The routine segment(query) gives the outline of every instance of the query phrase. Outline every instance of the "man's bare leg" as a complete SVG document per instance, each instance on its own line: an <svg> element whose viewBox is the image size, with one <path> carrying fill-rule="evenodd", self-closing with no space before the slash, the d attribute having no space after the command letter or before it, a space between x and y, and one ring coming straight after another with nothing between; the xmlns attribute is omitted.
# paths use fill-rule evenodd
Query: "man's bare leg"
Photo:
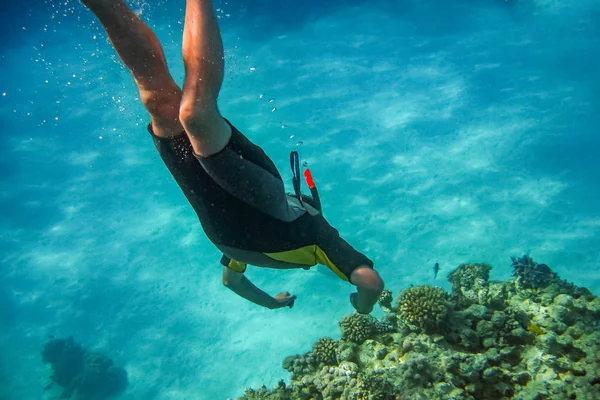
<svg viewBox="0 0 600 400"><path fill-rule="evenodd" d="M168 137L183 133L183 128L179 120L179 111L181 100L181 91L170 75L162 48L157 38L150 28L132 12L123 0L81 0L97 17L106 31L116 51L124 63L131 71L137 84L142 102L151 115L154 133L161 137Z"/></svg>
<svg viewBox="0 0 600 400"><path fill-rule="evenodd" d="M180 111L180 119L189 137L196 154L206 157L218 152L225 147L231 136L231 129L222 117L218 109L217 100L224 76L224 56L222 40L213 6L211 0L187 0L183 41L183 57L186 73L183 94Z"/></svg>

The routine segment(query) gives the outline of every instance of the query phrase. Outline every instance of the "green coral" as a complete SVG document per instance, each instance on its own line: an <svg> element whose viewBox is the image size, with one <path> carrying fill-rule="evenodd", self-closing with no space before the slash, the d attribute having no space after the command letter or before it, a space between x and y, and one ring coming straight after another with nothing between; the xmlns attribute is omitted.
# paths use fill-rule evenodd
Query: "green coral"
<svg viewBox="0 0 600 400"><path fill-rule="evenodd" d="M479 288L485 286L489 280L489 276L491 268L491 265L483 263L476 263L472 264L461 264L448 275L448 279L452 286L452 291L455 293L460 293L462 289L470 290L475 288Z"/></svg>
<svg viewBox="0 0 600 400"><path fill-rule="evenodd" d="M330 338L322 338L316 341L313 347L313 352L319 362L328 365L333 365L337 364L336 352L337 346L337 342Z"/></svg>
<svg viewBox="0 0 600 400"><path fill-rule="evenodd" d="M340 320L339 325L342 331L342 339L357 343L361 343L376 332L376 319L370 316L356 313L345 317Z"/></svg>
<svg viewBox="0 0 600 400"><path fill-rule="evenodd" d="M448 295L443 289L426 285L421 286L412 287L401 292L400 296L397 302L397 308L400 319L409 326L413 327L417 327L426 332L433 332L439 330L440 325L445 321L450 311L450 307Z"/></svg>

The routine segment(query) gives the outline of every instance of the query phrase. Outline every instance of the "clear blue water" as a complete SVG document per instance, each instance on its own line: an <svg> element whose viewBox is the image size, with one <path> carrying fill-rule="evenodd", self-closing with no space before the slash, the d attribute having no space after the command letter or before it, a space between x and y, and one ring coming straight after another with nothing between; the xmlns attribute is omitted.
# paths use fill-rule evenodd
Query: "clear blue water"
<svg viewBox="0 0 600 400"><path fill-rule="evenodd" d="M452 1L221 1L217 0L226 50L227 74L220 103L223 114L266 150L289 182L288 153L295 148L310 165L320 188L327 216L351 244L369 255L394 293L411 284L435 284L448 288L445 275L461 262L489 262L495 279L510 278L510 256L528 253L576 284L600 293L599 214L600 6L592 0ZM2 11L0 74L1 145L0 336L0 399L45 399L49 372L38 355L49 335L74 337L85 346L109 355L129 372L130 385L123 399L223 399L241 394L246 386L272 385L289 375L280 366L285 356L307 351L319 336L340 337L336 320L352 311L347 297L352 288L322 268L305 271L248 270L248 278L272 295L285 289L299 296L294 310L269 311L244 301L222 287L219 254L204 236L192 210L156 154L145 130L147 119L128 72L121 66L92 14L73 1L34 4L17 2ZM133 4L163 42L176 81L184 79L180 51L184 2L148 1ZM433 281L432 265L440 262L440 277Z"/></svg>

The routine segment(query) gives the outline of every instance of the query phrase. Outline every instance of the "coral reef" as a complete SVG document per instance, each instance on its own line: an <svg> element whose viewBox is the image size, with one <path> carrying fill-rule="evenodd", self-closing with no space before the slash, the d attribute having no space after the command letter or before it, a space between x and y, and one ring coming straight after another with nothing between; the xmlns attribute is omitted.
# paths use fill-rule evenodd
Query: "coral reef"
<svg viewBox="0 0 600 400"><path fill-rule="evenodd" d="M486 264L462 264L448 276L453 288L451 296L440 289L427 286L413 287L401 292L396 308L391 309L391 300L386 296L383 320L356 314L344 317L340 323L343 340L319 339L312 352L286 359L283 366L293 372L290 384L280 381L277 388L270 390L264 387L258 390L247 389L242 399L297 399L308 400L341 399L345 400L364 399L374 400L425 399L471 400L478 399L600 399L600 300L587 290L562 280L546 266L540 268L528 255L519 259L513 259L513 267L519 264L515 279L505 282L489 281L490 266ZM326 356L316 356L317 349L328 357L329 365L323 361ZM335 362L331 355L335 345Z"/></svg>
<svg viewBox="0 0 600 400"><path fill-rule="evenodd" d="M441 288L426 285L422 286L412 287L401 292L397 304L398 315L401 321L414 330L420 330L428 332L437 331L448 316L450 309L448 294Z"/></svg>
<svg viewBox="0 0 600 400"><path fill-rule="evenodd" d="M46 343L41 354L43 363L51 365L53 372L50 378L52 382L62 388L60 398L74 398L78 400L101 400L116 396L124 391L128 384L127 374L124 369L113 366L113 360L101 354L87 351L72 339L67 339L53 339Z"/></svg>

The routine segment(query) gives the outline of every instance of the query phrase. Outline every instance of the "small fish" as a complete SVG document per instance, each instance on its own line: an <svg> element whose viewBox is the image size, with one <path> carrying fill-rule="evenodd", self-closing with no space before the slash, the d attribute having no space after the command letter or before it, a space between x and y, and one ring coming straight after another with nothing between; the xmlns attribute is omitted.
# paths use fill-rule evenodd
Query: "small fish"
<svg viewBox="0 0 600 400"><path fill-rule="evenodd" d="M534 325L528 325L527 330L528 331L533 333L537 335L541 335L545 332L543 330L540 326Z"/></svg>
<svg viewBox="0 0 600 400"><path fill-rule="evenodd" d="M440 263L436 262L433 268L434 274L434 279L436 279L439 271L439 264Z"/></svg>

